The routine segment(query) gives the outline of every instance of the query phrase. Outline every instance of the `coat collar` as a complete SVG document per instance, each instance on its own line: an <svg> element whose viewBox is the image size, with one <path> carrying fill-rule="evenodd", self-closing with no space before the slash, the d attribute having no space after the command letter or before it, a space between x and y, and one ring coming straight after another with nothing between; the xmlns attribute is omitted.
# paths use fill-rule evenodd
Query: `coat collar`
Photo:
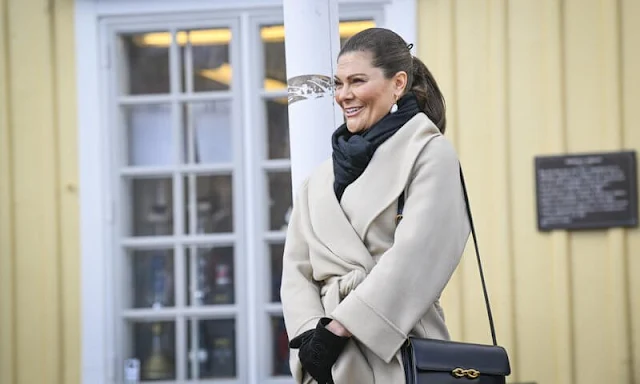
<svg viewBox="0 0 640 384"><path fill-rule="evenodd" d="M437 127L423 113L419 113L405 124L400 130L377 149L371 161L362 175L346 189L341 202L343 210L357 233L362 237L366 234L371 224L379 214L396 201L407 185L414 165L422 150L431 139L441 135Z"/></svg>
<svg viewBox="0 0 640 384"><path fill-rule="evenodd" d="M333 166L330 160L321 165L316 174L310 178L308 187L310 220L316 236L336 255L350 264L358 264L368 271L373 267L374 263L363 241L369 227L375 218L386 208L396 200L405 187L416 159L426 144L433 138L440 135L439 130L423 113L419 113L408 122L401 129L378 148L364 173L346 189L341 202L338 201L333 190Z"/></svg>
<svg viewBox="0 0 640 384"><path fill-rule="evenodd" d="M308 188L310 221L314 232L318 239L335 255L350 265L359 266L368 273L374 265L373 261L362 239L356 232L345 215L335 195L333 188L334 175L331 161L327 161L321 165L316 175L309 180Z"/></svg>

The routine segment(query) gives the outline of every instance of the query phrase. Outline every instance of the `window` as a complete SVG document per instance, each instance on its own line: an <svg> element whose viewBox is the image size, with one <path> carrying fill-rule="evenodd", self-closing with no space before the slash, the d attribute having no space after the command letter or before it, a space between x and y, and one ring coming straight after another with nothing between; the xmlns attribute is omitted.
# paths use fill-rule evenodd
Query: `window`
<svg viewBox="0 0 640 384"><path fill-rule="evenodd" d="M120 231L116 240L120 246L116 276L121 277L115 305L119 313L117 348L121 357L139 359L141 381L176 381L225 378L237 379L246 368L237 358L238 328L243 315L242 288L238 286L246 260L243 250L243 201L241 141L242 128L237 118L241 103L237 77L232 75L232 68L239 60L233 54L237 25L234 19L228 19L199 28L186 25L135 32L116 31L113 36L113 62L117 64L112 72L113 113L114 147Z"/></svg>
<svg viewBox="0 0 640 384"><path fill-rule="evenodd" d="M124 381L123 364L126 359L138 359L141 382L182 383L208 383L291 382L288 364L288 342L283 323L279 292L285 234L291 207L291 176L290 172L284 34L280 12L254 14L248 10L193 16L165 16L144 22L106 19L104 31L108 52L107 82L110 89L106 113L110 135L111 182L114 199L113 280L115 383ZM374 25L372 13L345 17L339 26L342 41L360 30ZM257 335L257 340L249 340L249 335Z"/></svg>

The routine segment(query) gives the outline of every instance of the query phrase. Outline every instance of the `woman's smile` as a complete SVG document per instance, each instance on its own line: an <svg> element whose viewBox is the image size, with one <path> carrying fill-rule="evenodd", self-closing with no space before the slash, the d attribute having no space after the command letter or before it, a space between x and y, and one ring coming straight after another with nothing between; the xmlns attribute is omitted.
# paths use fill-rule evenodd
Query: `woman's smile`
<svg viewBox="0 0 640 384"><path fill-rule="evenodd" d="M344 111L347 118L351 118L356 116L362 111L363 107L351 107L347 108L344 108Z"/></svg>

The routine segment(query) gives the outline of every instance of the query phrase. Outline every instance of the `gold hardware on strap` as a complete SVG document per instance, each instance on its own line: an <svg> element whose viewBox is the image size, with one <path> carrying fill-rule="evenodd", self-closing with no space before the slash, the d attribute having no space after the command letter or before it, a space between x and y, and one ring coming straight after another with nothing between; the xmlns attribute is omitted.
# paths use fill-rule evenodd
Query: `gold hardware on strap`
<svg viewBox="0 0 640 384"><path fill-rule="evenodd" d="M457 368L452 371L452 375L458 378L462 378L465 377L469 379L474 379L480 376L480 372L474 369L469 369Z"/></svg>
<svg viewBox="0 0 640 384"><path fill-rule="evenodd" d="M396 225L397 226L403 218L403 215L401 214L397 214L395 219Z"/></svg>

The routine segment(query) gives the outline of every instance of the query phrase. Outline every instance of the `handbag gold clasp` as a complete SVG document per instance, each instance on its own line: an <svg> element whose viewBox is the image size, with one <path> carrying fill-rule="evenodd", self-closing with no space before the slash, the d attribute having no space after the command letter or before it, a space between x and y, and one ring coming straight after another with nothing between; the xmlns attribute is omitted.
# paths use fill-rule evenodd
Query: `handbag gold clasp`
<svg viewBox="0 0 640 384"><path fill-rule="evenodd" d="M465 369L458 367L459 368L455 368L452 372L452 375L458 378L462 378L465 377L469 379L474 379L480 376L480 372L478 370L472 369Z"/></svg>

